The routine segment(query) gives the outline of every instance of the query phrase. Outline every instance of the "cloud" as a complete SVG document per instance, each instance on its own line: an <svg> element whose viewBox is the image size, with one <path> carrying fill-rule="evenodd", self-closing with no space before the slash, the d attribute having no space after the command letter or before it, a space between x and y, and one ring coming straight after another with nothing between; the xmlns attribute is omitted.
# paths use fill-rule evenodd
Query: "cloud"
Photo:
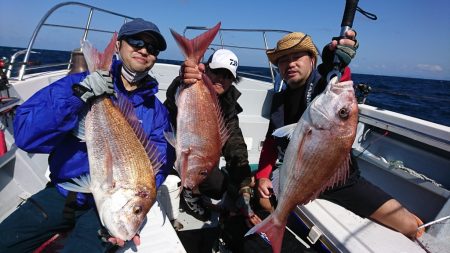
<svg viewBox="0 0 450 253"><path fill-rule="evenodd" d="M417 64L416 67L420 70L434 72L441 72L443 71L443 67L439 65L425 64Z"/></svg>

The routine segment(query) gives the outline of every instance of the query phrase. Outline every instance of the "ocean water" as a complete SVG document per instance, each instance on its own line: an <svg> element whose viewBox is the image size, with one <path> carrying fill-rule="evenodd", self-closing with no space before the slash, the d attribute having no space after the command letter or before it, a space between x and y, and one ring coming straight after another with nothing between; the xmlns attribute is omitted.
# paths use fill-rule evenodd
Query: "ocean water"
<svg viewBox="0 0 450 253"><path fill-rule="evenodd" d="M371 88L365 103L380 108L400 113L444 125L450 126L450 81L386 76L361 74L353 73L352 78L355 84L363 83L368 84ZM67 62L70 58L70 52L65 51L45 50L33 50L38 53L31 54L29 61L35 66L53 63ZM261 76L270 77L269 68L240 66L238 71L256 74ZM0 57L6 57L9 59L11 55L24 48L0 47ZM158 62L173 63L180 63L172 60L159 59ZM20 56L16 61L23 61Z"/></svg>

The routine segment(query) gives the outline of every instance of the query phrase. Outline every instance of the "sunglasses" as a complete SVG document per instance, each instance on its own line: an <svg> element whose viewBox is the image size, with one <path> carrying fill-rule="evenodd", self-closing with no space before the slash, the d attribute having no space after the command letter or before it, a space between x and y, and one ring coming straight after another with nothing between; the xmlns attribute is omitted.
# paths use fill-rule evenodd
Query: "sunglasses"
<svg viewBox="0 0 450 253"><path fill-rule="evenodd" d="M222 68L213 69L209 68L210 72L215 76L218 76L227 79L234 79L234 77L230 71L226 69Z"/></svg>
<svg viewBox="0 0 450 253"><path fill-rule="evenodd" d="M137 49L140 49L145 47L148 53L153 55L156 57L157 57L160 51L155 48L152 44L144 41L145 40L133 38L132 37L128 37L123 39L131 46Z"/></svg>

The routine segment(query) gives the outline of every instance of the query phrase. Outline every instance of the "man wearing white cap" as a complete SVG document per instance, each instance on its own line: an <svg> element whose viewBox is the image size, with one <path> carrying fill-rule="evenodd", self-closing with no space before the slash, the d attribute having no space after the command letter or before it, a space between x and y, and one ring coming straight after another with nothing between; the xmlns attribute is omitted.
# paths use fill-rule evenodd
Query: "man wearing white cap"
<svg viewBox="0 0 450 253"><path fill-rule="evenodd" d="M227 125L230 132L230 136L222 150L223 155L226 161L225 173L217 168L213 170L206 180L196 189L192 191L187 189L183 189L182 206L187 212L198 219L204 221L208 219L210 214L208 209L203 204L201 196L202 194L214 199L220 200L225 192L232 199L238 201L238 206L240 210L245 216L255 218L249 206L251 179L251 170L248 161L248 154L246 145L239 125L238 114L243 111L237 100L241 94L232 84L240 82L237 74L237 70L239 63L237 56L231 51L227 49L219 49L212 54L205 65L202 64L198 65L189 61L183 62L181 75L174 80L168 89L166 95L166 100L164 103L169 111L171 123L176 126L177 108L175 102L175 93L181 81L188 84L194 83L198 80L196 75L190 73L198 73L203 70L213 83L213 86L219 97L219 102Z"/></svg>

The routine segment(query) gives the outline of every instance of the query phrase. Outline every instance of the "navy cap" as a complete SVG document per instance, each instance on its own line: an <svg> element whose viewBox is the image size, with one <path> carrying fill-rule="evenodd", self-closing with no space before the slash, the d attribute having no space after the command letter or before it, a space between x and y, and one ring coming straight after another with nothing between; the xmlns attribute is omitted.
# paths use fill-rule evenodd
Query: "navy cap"
<svg viewBox="0 0 450 253"><path fill-rule="evenodd" d="M118 35L118 40L120 40L126 37L145 32L147 32L154 36L156 38L158 45L157 44L158 50L163 51L168 47L164 38L161 34L157 26L153 23L149 21L146 21L141 18L137 18L133 20L124 24L121 28Z"/></svg>

